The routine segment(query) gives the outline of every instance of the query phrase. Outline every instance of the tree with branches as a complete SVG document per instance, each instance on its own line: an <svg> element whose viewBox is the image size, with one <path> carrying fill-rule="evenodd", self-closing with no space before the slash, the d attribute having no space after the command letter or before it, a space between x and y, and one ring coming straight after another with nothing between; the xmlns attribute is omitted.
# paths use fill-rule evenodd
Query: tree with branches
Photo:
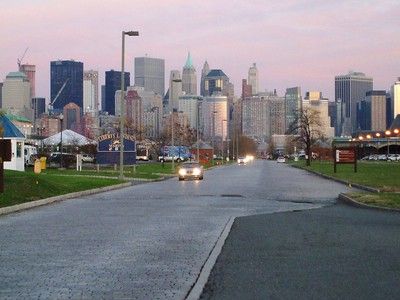
<svg viewBox="0 0 400 300"><path fill-rule="evenodd" d="M325 138L321 129L323 124L320 116L320 112L312 108L306 107L296 111L296 116L292 123L290 124L288 132L289 133L294 135L294 141L297 142L305 148L305 152L307 156L306 166L311 166L312 148L316 143L325 139Z"/></svg>

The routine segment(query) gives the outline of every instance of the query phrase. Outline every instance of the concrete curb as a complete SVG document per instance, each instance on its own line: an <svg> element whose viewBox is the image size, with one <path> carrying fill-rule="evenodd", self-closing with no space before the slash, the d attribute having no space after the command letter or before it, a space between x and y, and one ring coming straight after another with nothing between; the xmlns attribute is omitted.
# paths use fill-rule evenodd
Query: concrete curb
<svg viewBox="0 0 400 300"><path fill-rule="evenodd" d="M340 179L327 175L320 173L316 171L305 169L301 167L292 165L290 165L291 167L303 170L319 176L324 178L332 180L336 182L344 184L349 186L350 185L353 187L367 191L377 193L378 193L382 192L378 189L366 186Z"/></svg>
<svg viewBox="0 0 400 300"><path fill-rule="evenodd" d="M362 203L357 201L353 199L347 195L343 193L340 193L338 197L338 200L344 203L355 207L362 208L372 209L385 211L388 212L388 211L395 212L399 212L400 214L400 209L393 208L389 208L372 205Z"/></svg>
<svg viewBox="0 0 400 300"><path fill-rule="evenodd" d="M60 195L38 200L11 206L0 208L0 215L3 215L29 209L40 206L46 205L51 203L58 202L69 199L74 198L105 192L122 188L128 187L133 185L133 181L121 184L108 186L87 190Z"/></svg>
<svg viewBox="0 0 400 300"><path fill-rule="evenodd" d="M235 219L235 217L231 217L228 221L223 230L206 261L203 266L194 284L190 290L185 298L187 300L195 300L199 299L204 288L207 282L211 272L215 264L217 259L221 252L226 239L230 232Z"/></svg>

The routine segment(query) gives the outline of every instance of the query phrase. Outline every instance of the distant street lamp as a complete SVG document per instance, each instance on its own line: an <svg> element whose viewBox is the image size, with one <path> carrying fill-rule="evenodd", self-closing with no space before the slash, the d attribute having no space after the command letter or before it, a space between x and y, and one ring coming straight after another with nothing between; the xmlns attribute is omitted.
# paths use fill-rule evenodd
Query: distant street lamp
<svg viewBox="0 0 400 300"><path fill-rule="evenodd" d="M125 48L125 35L132 36L139 36L139 32L137 31L122 31L122 47L121 68L121 85L120 106L120 162L119 179L123 179L124 177L123 171L124 157L124 123L124 100L123 102L124 96L125 85L124 74L124 70Z"/></svg>
<svg viewBox="0 0 400 300"><path fill-rule="evenodd" d="M60 151L61 153L60 158L60 169L63 168L63 115L62 112L59 116L60 122Z"/></svg>

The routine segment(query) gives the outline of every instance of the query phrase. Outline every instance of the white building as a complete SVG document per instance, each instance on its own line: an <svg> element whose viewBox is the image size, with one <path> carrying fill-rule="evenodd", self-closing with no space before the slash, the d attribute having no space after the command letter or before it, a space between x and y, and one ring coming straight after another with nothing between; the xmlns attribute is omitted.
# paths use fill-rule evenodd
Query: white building
<svg viewBox="0 0 400 300"><path fill-rule="evenodd" d="M33 110L31 104L30 83L26 75L22 72L10 72L6 77L3 85L2 92L2 108L9 113L16 115L23 116L29 119L29 120L33 120Z"/></svg>
<svg viewBox="0 0 400 300"><path fill-rule="evenodd" d="M397 80L394 85L391 88L391 109L393 113L393 119L396 118L397 115L400 114L400 78L398 78L398 82Z"/></svg>
<svg viewBox="0 0 400 300"><path fill-rule="evenodd" d="M221 138L226 141L228 130L228 97L217 93L212 96L205 97L202 104L203 124L204 131L203 135L213 141L217 139L221 140Z"/></svg>

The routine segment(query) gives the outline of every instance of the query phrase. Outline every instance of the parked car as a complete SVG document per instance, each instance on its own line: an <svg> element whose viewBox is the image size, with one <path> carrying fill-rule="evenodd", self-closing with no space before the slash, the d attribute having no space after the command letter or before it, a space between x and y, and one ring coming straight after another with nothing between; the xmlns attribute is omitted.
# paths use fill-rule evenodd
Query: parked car
<svg viewBox="0 0 400 300"><path fill-rule="evenodd" d="M196 179L203 180L204 175L204 171L203 166L196 162L187 162L182 164L179 168L178 175L179 173L179 180L192 179Z"/></svg>
<svg viewBox="0 0 400 300"><path fill-rule="evenodd" d="M277 159L277 162L280 163L285 163L286 161L285 157L281 156L280 155Z"/></svg>

